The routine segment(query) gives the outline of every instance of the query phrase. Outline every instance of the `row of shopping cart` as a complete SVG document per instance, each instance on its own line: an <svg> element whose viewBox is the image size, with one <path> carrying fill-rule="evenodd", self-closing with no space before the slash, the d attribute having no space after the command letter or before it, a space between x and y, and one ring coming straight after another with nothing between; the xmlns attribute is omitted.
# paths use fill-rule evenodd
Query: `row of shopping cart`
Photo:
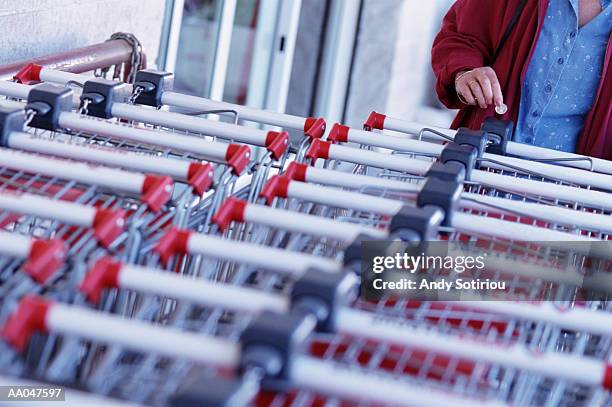
<svg viewBox="0 0 612 407"><path fill-rule="evenodd" d="M612 162L513 143L512 124L489 118L479 131L434 128L373 113L360 130L337 124L327 128L323 118L303 118L173 92L171 73L140 70L131 84L28 65L10 82L0 82L0 174L0 383L52 383L70 387L73 405L119 403L160 406L321 405L504 406L603 406L612 404L612 273ZM488 254L487 268L473 277L507 282L509 290L497 296L486 294L460 302L442 298L432 301L386 295L375 301L360 296L359 277L364 271L362 244L369 241L412 242L443 241L456 250ZM440 267L426 271L433 279L453 277ZM291 146L287 131L303 133L300 142Z"/></svg>

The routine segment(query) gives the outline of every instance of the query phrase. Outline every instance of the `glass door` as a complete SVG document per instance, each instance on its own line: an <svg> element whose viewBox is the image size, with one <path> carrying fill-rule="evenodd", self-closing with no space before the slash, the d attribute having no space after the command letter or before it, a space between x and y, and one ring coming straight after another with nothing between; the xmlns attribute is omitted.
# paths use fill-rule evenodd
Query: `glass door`
<svg viewBox="0 0 612 407"><path fill-rule="evenodd" d="M301 0L184 0L182 17L172 19L177 22L168 24L165 36L170 36L174 25L180 24L174 71L176 75L175 87L179 92L284 112L288 90L300 12ZM165 60L172 60L172 40L166 40Z"/></svg>
<svg viewBox="0 0 612 407"><path fill-rule="evenodd" d="M176 50L176 59L174 71L175 75L175 89L180 92L201 96L210 96L212 88L217 54L222 33L221 28L226 0L184 0L182 18L180 22L180 33Z"/></svg>
<svg viewBox="0 0 612 407"><path fill-rule="evenodd" d="M243 0L238 2L230 52L230 59L223 97L225 101L283 112L285 108L296 40L301 0Z"/></svg>

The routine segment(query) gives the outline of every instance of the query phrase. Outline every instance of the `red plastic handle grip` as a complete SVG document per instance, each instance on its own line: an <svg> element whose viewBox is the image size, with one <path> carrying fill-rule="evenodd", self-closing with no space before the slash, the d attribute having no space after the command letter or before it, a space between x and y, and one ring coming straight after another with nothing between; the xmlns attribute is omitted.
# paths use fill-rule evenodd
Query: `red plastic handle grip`
<svg viewBox="0 0 612 407"><path fill-rule="evenodd" d="M40 82L40 73L43 67L36 64L30 63L22 68L21 70L14 75L13 79L17 82L23 84L29 85Z"/></svg>
<svg viewBox="0 0 612 407"><path fill-rule="evenodd" d="M305 155L305 157L311 159L313 164L320 158L325 159L329 159L329 152L331 145L331 143L320 140L321 139L315 139L312 143Z"/></svg>
<svg viewBox="0 0 612 407"><path fill-rule="evenodd" d="M282 132L269 131L266 137L265 144L267 149L275 160L280 160L285 152L286 152L289 145L289 137L288 133L284 131Z"/></svg>
<svg viewBox="0 0 612 407"><path fill-rule="evenodd" d="M98 304L103 290L111 288L119 288L119 283L118 278L122 267L121 263L108 257L103 257L94 264L94 265L85 276L79 288L79 289L86 297L89 302L96 305Z"/></svg>
<svg viewBox="0 0 612 407"><path fill-rule="evenodd" d="M605 390L612 391L612 364L606 364L605 369L604 376L602 384Z"/></svg>
<svg viewBox="0 0 612 407"><path fill-rule="evenodd" d="M228 147L225 158L228 166L232 168L235 175L240 175L244 170L250 161L251 157L251 151L249 147L245 145L237 144L230 144Z"/></svg>
<svg viewBox="0 0 612 407"><path fill-rule="evenodd" d="M214 175L214 167L209 163L193 163L189 165L187 181L192 188L194 192L201 196L202 195L209 190L213 183Z"/></svg>
<svg viewBox="0 0 612 407"><path fill-rule="evenodd" d="M98 209L95 215L93 224L94 234L100 244L105 247L109 247L125 229L126 221L126 212L123 210Z"/></svg>
<svg viewBox="0 0 612 407"><path fill-rule="evenodd" d="M329 134L327 138L328 142L337 143L343 142L342 143L348 142L348 138L350 127L342 125L336 122L332 127Z"/></svg>
<svg viewBox="0 0 612 407"><path fill-rule="evenodd" d="M179 254L186 254L188 250L188 241L192 232L175 228L171 228L158 242L153 251L159 255L162 262L167 265L172 256Z"/></svg>
<svg viewBox="0 0 612 407"><path fill-rule="evenodd" d="M221 231L225 231L232 222L244 222L244 214L247 204L247 202L234 197L230 197L224 201L212 218L212 222L216 224Z"/></svg>
<svg viewBox="0 0 612 407"><path fill-rule="evenodd" d="M305 164L295 162L291 162L287 167L283 174L283 176L296 181L306 182L306 174L309 167Z"/></svg>
<svg viewBox="0 0 612 407"><path fill-rule="evenodd" d="M324 135L326 128L326 121L322 118L314 118L310 117L305 120L304 131L305 135L311 139L316 139L320 138Z"/></svg>
<svg viewBox="0 0 612 407"><path fill-rule="evenodd" d="M34 240L31 246L29 255L22 270L38 283L43 284L64 264L66 253L66 246L64 242L59 240Z"/></svg>
<svg viewBox="0 0 612 407"><path fill-rule="evenodd" d="M276 197L287 198L288 187L291 180L287 177L278 175L275 175L269 179L263 187L260 193L260 197L264 198L267 205L271 205Z"/></svg>
<svg viewBox="0 0 612 407"><path fill-rule="evenodd" d="M34 333L39 332L47 332L48 328L46 322L46 317L52 303L39 296L32 295L28 295L21 300L16 310L8 318L2 330L2 335L6 342L19 351L24 351L27 347Z"/></svg>
<svg viewBox="0 0 612 407"><path fill-rule="evenodd" d="M384 124L386 117L386 115L372 111L367 120L363 124L364 130L370 131L374 129L383 130L384 128Z"/></svg>
<svg viewBox="0 0 612 407"><path fill-rule="evenodd" d="M165 176L161 176L147 175L143 183L141 201L146 203L150 210L154 212L158 212L170 199L172 195L173 186L173 182L172 178Z"/></svg>

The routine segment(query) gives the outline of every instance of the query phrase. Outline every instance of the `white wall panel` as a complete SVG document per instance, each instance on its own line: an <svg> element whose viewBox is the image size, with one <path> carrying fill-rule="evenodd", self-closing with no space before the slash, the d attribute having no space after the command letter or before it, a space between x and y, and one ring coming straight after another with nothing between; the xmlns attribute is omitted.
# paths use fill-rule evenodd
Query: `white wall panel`
<svg viewBox="0 0 612 407"><path fill-rule="evenodd" d="M131 32L137 35L145 48L150 66L154 64L157 56L164 14L165 0L0 0L0 26L2 30L0 37L0 64L72 49L105 41L112 34L119 31Z"/></svg>

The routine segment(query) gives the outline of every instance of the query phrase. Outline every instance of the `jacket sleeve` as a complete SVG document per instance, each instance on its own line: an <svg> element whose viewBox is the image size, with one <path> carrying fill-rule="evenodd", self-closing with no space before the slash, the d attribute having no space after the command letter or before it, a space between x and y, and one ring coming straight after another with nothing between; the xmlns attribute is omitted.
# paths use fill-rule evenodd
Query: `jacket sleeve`
<svg viewBox="0 0 612 407"><path fill-rule="evenodd" d="M434 39L432 50L432 67L436 79L435 88L441 103L450 108L457 108L466 107L458 99L454 86L455 75L461 71L489 65L492 57L497 39L501 36L499 27L503 25L503 19L507 6L508 1L474 0L457 0L443 19L441 30Z"/></svg>

